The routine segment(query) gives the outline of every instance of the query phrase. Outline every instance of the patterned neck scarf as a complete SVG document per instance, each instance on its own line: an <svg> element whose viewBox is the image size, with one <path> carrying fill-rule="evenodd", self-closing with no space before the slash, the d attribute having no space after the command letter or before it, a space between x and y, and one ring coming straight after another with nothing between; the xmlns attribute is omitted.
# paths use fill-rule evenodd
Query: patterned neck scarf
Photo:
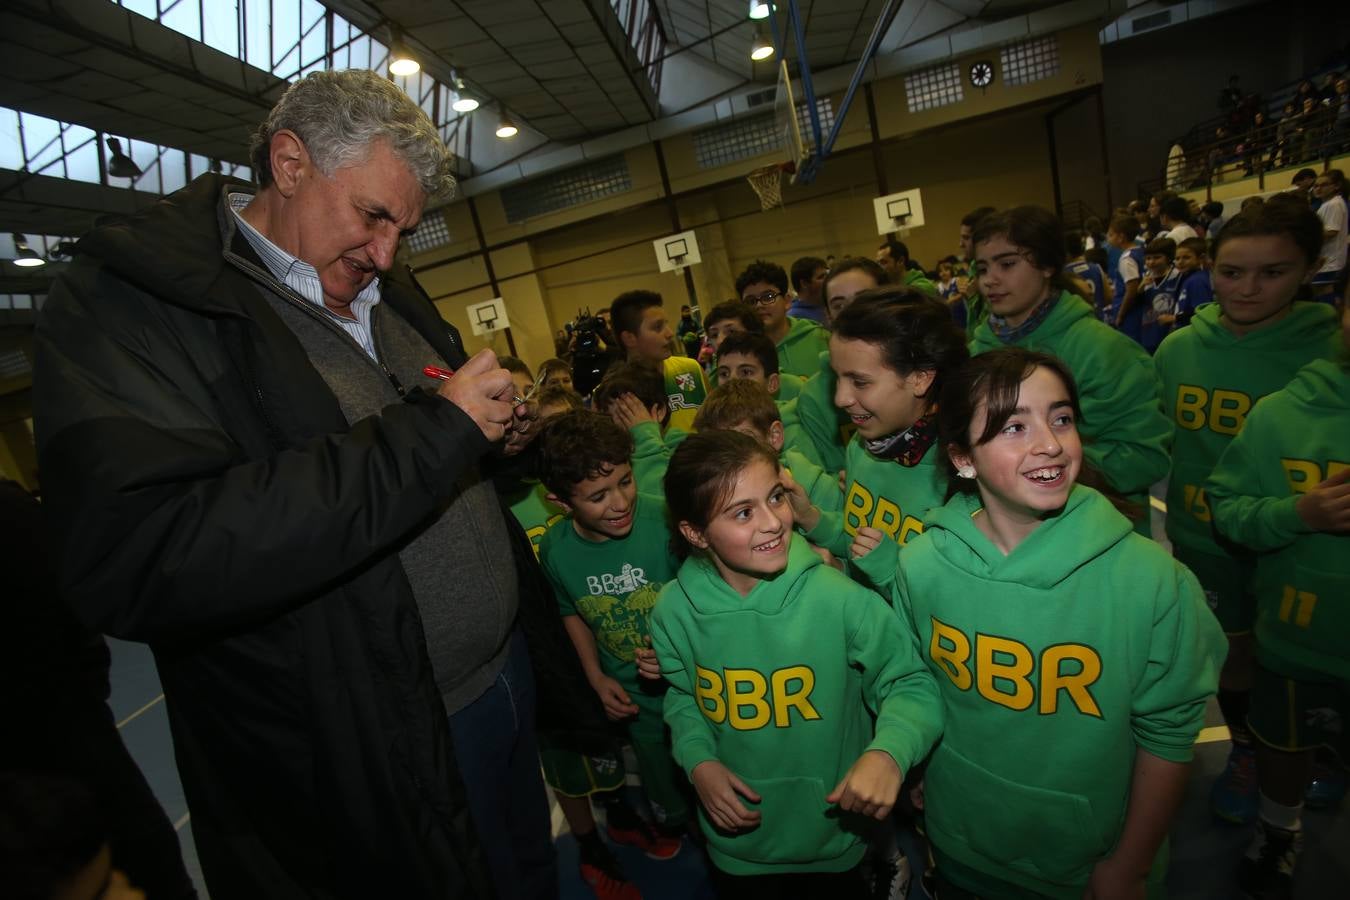
<svg viewBox="0 0 1350 900"><path fill-rule="evenodd" d="M1008 326L1004 318L990 314L989 325L992 332L1005 344L1012 344L1034 332L1045 320L1057 304L1061 295L1053 292L1020 326Z"/></svg>
<svg viewBox="0 0 1350 900"><path fill-rule="evenodd" d="M915 466L919 463L937 438L937 408L921 417L909 429L875 440L865 440L864 444L869 453L881 459L890 459L907 468Z"/></svg>

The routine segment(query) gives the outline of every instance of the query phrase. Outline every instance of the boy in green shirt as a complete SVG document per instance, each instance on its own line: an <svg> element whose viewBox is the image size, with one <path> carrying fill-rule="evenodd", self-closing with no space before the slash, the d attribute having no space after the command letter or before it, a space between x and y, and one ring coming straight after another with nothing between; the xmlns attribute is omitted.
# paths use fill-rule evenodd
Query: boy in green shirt
<svg viewBox="0 0 1350 900"><path fill-rule="evenodd" d="M650 659L648 620L662 586L676 571L662 499L639 495L631 467L632 439L624 429L602 414L578 409L553 419L540 435L540 476L550 499L568 514L547 531L540 546L540 562L555 590L565 626L589 680L610 719L625 724L641 771L644 791L657 821L670 830L684 826L689 813L665 737L661 694L639 679L638 660Z"/></svg>
<svg viewBox="0 0 1350 900"><path fill-rule="evenodd" d="M639 491L654 496L662 496L662 481L672 448L682 440L686 432L680 428L670 427L673 415L666 401L661 374L644 365L636 363L626 363L612 368L592 394L592 407L629 430L635 445L631 461Z"/></svg>
<svg viewBox="0 0 1350 900"><path fill-rule="evenodd" d="M806 454L793 447L788 440L780 405L775 403L761 384L752 380L737 379L729 381L714 389L700 411L695 423L698 430L730 430L739 431L763 441L778 453L782 465L805 491L812 503L824 510L841 512L843 508L843 494L836 474L826 472Z"/></svg>
<svg viewBox="0 0 1350 900"><path fill-rule="evenodd" d="M819 354L828 349L828 332L811 320L790 317L787 312L789 305L787 273L780 265L757 259L739 275L736 281L736 291L743 301L755 307L764 325L765 332L774 343L779 357L779 371L807 378L816 371Z"/></svg>
<svg viewBox="0 0 1350 900"><path fill-rule="evenodd" d="M801 380L789 374L780 374L778 370L778 358L771 340L766 335L748 334L733 334L722 342L715 360L718 384L726 384L733 380L750 380L762 386L776 399L783 379ZM777 399L776 403L780 416L785 442L817 466L821 464L813 444L802 429L797 412L798 404L796 399L787 400Z"/></svg>
<svg viewBox="0 0 1350 900"><path fill-rule="evenodd" d="M698 407L706 396L708 385L702 369L696 361L686 357L672 355L671 347L674 335L663 312L661 295L651 291L638 290L623 293L611 304L610 311L615 338L622 348L628 362L644 365L661 374L664 380L664 390L671 413L670 423L675 427L688 431Z"/></svg>

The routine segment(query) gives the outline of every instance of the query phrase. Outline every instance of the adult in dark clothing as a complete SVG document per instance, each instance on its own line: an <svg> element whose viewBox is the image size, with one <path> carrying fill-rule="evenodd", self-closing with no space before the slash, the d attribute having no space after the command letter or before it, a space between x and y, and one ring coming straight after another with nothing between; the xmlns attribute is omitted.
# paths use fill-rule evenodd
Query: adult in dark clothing
<svg viewBox="0 0 1350 900"><path fill-rule="evenodd" d="M69 778L89 791L107 828L113 865L126 873L130 881L153 898L191 898L197 896L184 865L174 828L122 742L107 702L109 695L109 653L104 640L81 625L59 599L41 539L42 506L13 481L0 481L0 572L4 572L5 588L0 594L0 612L6 625L0 632L0 707L4 712L6 736L0 743L0 770Z"/></svg>
<svg viewBox="0 0 1350 900"><path fill-rule="evenodd" d="M458 336L411 281L390 268L400 237L418 224L425 202L450 187L447 154L431 122L401 91L371 71L315 72L290 87L259 132L253 160L259 187L209 174L124 224L97 229L80 242L76 263L53 287L38 323L34 393L38 447L64 588L77 612L108 633L149 643L156 655L202 866L212 898L543 896L556 892L547 810L534 756L528 636L552 633L521 582L533 555L480 471L516 418L510 376L487 350L467 360ZM464 785L526 780L483 800ZM432 381L420 371L429 364L458 371L448 382ZM568 683L562 676L539 678L539 691ZM493 753L455 752L490 745Z"/></svg>

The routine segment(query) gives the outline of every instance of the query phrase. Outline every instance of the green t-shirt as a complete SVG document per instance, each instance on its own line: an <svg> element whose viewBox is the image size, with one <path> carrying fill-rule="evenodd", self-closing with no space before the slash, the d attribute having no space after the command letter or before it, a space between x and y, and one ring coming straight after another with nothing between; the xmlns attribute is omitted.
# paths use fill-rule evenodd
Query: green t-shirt
<svg viewBox="0 0 1350 900"><path fill-rule="evenodd" d="M632 694L640 690L634 651L646 645L649 617L663 585L676 574L678 564L670 550L670 537L663 499L639 494L632 529L625 538L594 541L578 535L570 516L551 526L540 544L540 562L554 588L562 616L579 615L595 635L602 670Z"/></svg>

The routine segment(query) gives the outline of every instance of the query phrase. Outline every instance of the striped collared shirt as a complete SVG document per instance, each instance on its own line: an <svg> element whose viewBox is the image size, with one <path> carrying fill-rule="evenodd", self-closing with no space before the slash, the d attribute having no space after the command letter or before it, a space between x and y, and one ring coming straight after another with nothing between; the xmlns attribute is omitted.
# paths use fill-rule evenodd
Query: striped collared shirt
<svg viewBox="0 0 1350 900"><path fill-rule="evenodd" d="M372 333L371 320L374 307L380 302L380 278L376 277L352 300L349 309L356 319L338 316L324 304L322 284L315 268L282 250L245 220L239 212L253 200L253 195L232 191L228 196L229 204L244 237L277 280L323 311L364 349L371 358L378 361Z"/></svg>

